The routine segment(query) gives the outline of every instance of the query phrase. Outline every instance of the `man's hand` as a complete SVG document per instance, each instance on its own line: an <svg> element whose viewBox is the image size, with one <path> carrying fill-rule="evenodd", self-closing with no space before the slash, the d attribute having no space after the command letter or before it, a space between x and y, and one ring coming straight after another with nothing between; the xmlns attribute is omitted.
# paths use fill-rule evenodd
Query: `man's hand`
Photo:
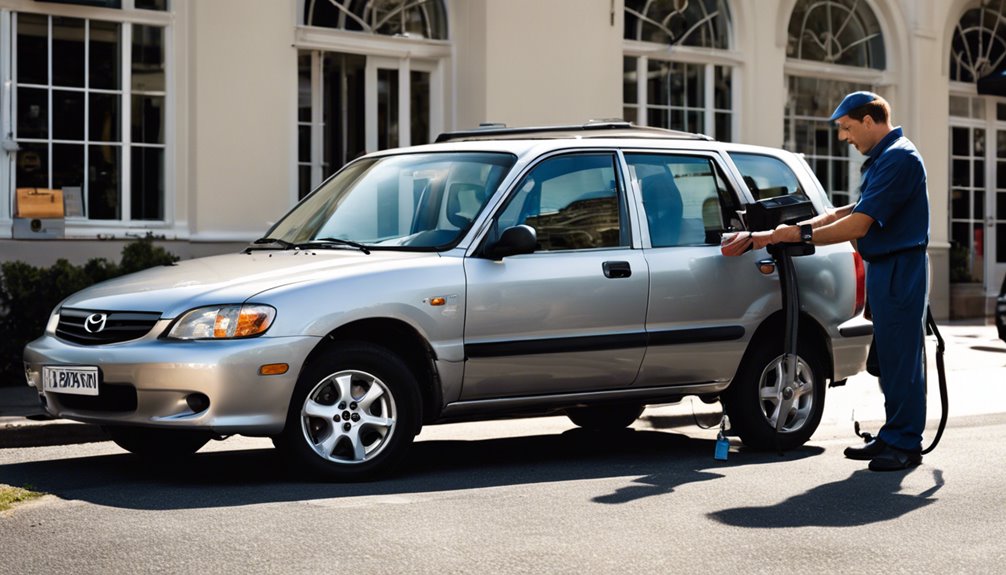
<svg viewBox="0 0 1006 575"><path fill-rule="evenodd" d="M731 257L740 255L744 253L749 249L761 249L772 242L772 232L739 232L732 234L725 234L722 239L721 246L721 251L722 255Z"/></svg>

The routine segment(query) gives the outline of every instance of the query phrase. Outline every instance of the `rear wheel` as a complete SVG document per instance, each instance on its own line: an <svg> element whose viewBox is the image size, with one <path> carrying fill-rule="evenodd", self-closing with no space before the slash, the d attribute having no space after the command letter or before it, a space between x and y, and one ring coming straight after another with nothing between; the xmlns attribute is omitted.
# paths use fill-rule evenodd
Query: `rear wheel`
<svg viewBox="0 0 1006 575"><path fill-rule="evenodd" d="M723 395L724 408L731 421L732 428L745 445L758 449L791 449L803 445L815 433L823 414L825 394L825 364L819 351L811 346L800 346L797 355L795 385L790 393L784 374L784 357L781 342L757 342L741 367L735 380ZM776 435L776 423L781 416L783 420L782 429ZM784 400L791 393L792 403Z"/></svg>
<svg viewBox="0 0 1006 575"><path fill-rule="evenodd" d="M631 425L642 413L644 406L640 404L616 404L612 405L595 406L572 408L566 410L566 414L573 423L582 428L601 431L622 429Z"/></svg>
<svg viewBox="0 0 1006 575"><path fill-rule="evenodd" d="M335 347L313 360L302 372L293 396L283 434L274 441L282 451L313 472L334 480L365 480L391 471L402 460L418 429L421 405L417 382L405 363L397 356L381 347L365 343L350 343Z"/></svg>
<svg viewBox="0 0 1006 575"><path fill-rule="evenodd" d="M124 426L104 426L103 429L118 446L134 454L154 458L166 458L187 456L193 454L206 444L212 437L211 433L188 430L164 429Z"/></svg>

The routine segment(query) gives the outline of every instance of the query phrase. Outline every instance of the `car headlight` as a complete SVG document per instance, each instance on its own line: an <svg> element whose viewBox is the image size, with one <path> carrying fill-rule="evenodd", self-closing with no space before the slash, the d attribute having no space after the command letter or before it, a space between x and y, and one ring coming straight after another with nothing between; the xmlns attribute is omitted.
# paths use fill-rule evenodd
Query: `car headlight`
<svg viewBox="0 0 1006 575"><path fill-rule="evenodd" d="M262 334L271 326L276 314L275 308L265 305L236 304L204 307L190 310L177 320L167 335L168 338L188 340L195 339L225 339L250 337Z"/></svg>

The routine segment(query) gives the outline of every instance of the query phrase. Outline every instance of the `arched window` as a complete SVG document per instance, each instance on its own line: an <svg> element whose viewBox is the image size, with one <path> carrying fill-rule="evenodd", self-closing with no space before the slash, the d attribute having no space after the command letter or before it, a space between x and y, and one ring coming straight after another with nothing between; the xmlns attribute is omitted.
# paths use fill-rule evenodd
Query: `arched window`
<svg viewBox="0 0 1006 575"><path fill-rule="evenodd" d="M794 8L788 29L789 39L787 47L787 56L796 59L883 70L885 66L885 55L883 38L878 21L864 0L799 0Z"/></svg>
<svg viewBox="0 0 1006 575"><path fill-rule="evenodd" d="M1006 271L1006 80L1002 77L1006 66L1006 2L985 0L976 3L961 16L954 30L949 58L950 172L950 282L983 282L987 294L995 296Z"/></svg>
<svg viewBox="0 0 1006 575"><path fill-rule="evenodd" d="M306 25L377 34L442 40L447 39L447 27L446 10L442 0L308 0L305 4L305 20Z"/></svg>
<svg viewBox="0 0 1006 575"><path fill-rule="evenodd" d="M785 115L785 148L804 154L835 205L845 205L858 198L859 170L863 157L855 149L840 141L829 118L833 110L846 94L859 90L872 90L886 66L884 39L878 19L865 0L798 0L793 9L788 28L787 61L786 65L788 93Z"/></svg>
<svg viewBox="0 0 1006 575"><path fill-rule="evenodd" d="M390 148L427 143L443 128L444 63L449 56L447 11L444 0L304 0L303 27L298 32L298 40L304 47L299 53L299 191L300 198L349 161L364 153Z"/></svg>
<svg viewBox="0 0 1006 575"><path fill-rule="evenodd" d="M625 14L623 74L623 114L626 119L639 124L708 134L724 142L733 139L733 110L732 67L739 60L729 52L731 45L730 14L726 0L625 0ZM654 45L673 46L673 50L654 51Z"/></svg>

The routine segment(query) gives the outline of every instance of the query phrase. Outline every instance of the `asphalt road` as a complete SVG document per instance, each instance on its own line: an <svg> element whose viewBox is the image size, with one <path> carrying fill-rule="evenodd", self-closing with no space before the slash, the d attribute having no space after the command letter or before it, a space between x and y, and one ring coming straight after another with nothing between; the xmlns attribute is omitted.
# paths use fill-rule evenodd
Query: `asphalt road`
<svg viewBox="0 0 1006 575"><path fill-rule="evenodd" d="M941 445L917 469L879 475L840 454L852 441L849 411L868 417L878 412L876 384L864 377L830 393L824 423L807 447L785 454L748 452L735 441L728 462L713 460L715 432L689 425L690 404L648 409L631 430L599 435L580 430L559 417L429 427L417 440L406 472L386 481L358 484L313 483L289 472L266 440L235 438L209 445L186 465L142 464L108 442L0 451L0 483L32 486L51 495L0 514L0 573L305 573L309 572L370 573L1003 573L1006 562L1006 445L1006 353L997 343L962 339L950 365L952 418Z"/></svg>

